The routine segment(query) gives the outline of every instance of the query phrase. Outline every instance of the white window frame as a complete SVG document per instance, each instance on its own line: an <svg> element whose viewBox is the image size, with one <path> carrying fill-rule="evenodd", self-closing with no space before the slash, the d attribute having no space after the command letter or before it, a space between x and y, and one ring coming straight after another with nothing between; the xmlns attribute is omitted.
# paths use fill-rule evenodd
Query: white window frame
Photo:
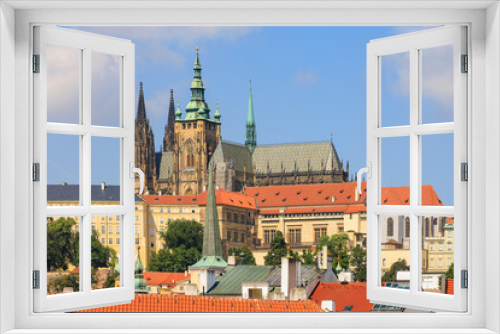
<svg viewBox="0 0 500 334"><path fill-rule="evenodd" d="M467 163L467 86L468 78L474 71L470 66L467 73L461 73L461 55L467 54L467 27L458 25L453 25L374 40L367 45L367 163L371 169L367 182L367 295L371 302L430 310L453 311L465 312L467 308L466 302L467 290L461 288L461 284L454 284L454 295L423 292L422 286L422 268L423 256L421 251L424 241L421 231L432 236L432 216L455 217L455 242L459 245L467 245L467 195L468 183L460 180L461 163ZM421 59L421 50L453 44L453 79L454 116L453 122L428 124L422 124L421 109L422 88L421 81L422 64ZM453 187L454 193L454 206L422 206L421 201L421 177L422 173L421 144L421 136L433 134L450 134L454 135ZM383 217L388 215L410 216L410 290L382 287L380 266L382 227ZM381 88L382 56L409 52L409 113L410 119L408 125L400 126L382 127ZM383 205L381 194L382 139L392 137L409 138L409 176L410 205ZM454 253L455 269L454 276L459 282L461 270L467 270L467 247L456 247Z"/></svg>
<svg viewBox="0 0 500 334"><path fill-rule="evenodd" d="M39 270L39 289L33 289L34 312L43 312L66 311L113 303L126 303L134 298L133 261L134 250L131 231L134 202L133 182L128 172L129 166L134 160L134 120L132 116L135 104L133 96L134 88L135 51L134 44L127 40L113 38L47 25L38 25L33 28L33 52L40 57L39 72L32 75L34 92L33 96L34 108L33 127L34 131L33 160L41 165L39 181L33 184L34 221L33 270ZM80 278L79 291L73 293L47 295L47 226L45 222L47 217L60 217L63 216L82 216L82 227L80 232L79 273ZM48 44L73 48L80 51L80 93L79 124L66 124L47 122L47 48ZM63 134L79 136L79 199L79 205L59 207L47 207L47 134ZM125 218L122 227L125 238L120 248L123 259L130 259L130 266L124 261L120 274L120 287L97 290L91 289L91 217L95 215L100 216L102 222L107 221L106 215L122 214ZM121 57L120 96L120 125L114 128L93 125L91 121L91 62L93 52L116 55ZM120 142L120 203L116 205L100 206L91 204L91 137L105 137L118 138ZM100 231L102 244L106 244L107 226L101 223Z"/></svg>
<svg viewBox="0 0 500 334"><path fill-rule="evenodd" d="M204 2L195 9L180 5L174 9L171 3L156 3L157 8L147 10L150 2L121 4L135 9L116 8L117 3L84 1L76 3L25 2L9 1L0 4L0 68L2 72L0 90L0 162L0 193L1 243L0 256L2 301L0 305L1 332L17 329L17 333L35 333L42 329L67 333L74 332L71 328L92 329L94 333L123 329L135 328L134 324L142 322L141 332L148 328L165 329L165 322L172 328L189 328L199 332L207 328L269 328L276 332L290 332L282 327L312 331L320 329L338 333L343 328L359 328L358 332L371 333L387 333L389 329L397 329L398 333L414 332L416 328L435 333L463 332L472 333L491 333L500 331L500 303L498 299L500 263L497 256L489 257L489 266L485 266L486 247L489 254L499 254L499 239L500 197L500 134L499 128L500 90L500 11L496 2L445 1L423 2L401 1L396 4L382 1L371 1L368 9L365 3L340 1L326 3L298 1L292 2L247 3L243 10L239 3L228 4L223 8L213 2ZM474 225L474 233L469 233L471 243L469 265L470 270L468 295L469 311L464 314L447 313L425 314L310 314L230 314L209 316L188 314L41 314L32 313L30 252L32 220L31 203L32 184L29 177L31 165L30 155L18 152L31 152L32 114L30 95L31 79L29 69L31 49L31 26L35 23L55 23L70 25L100 25L104 22L113 25L181 24L186 25L260 25L370 25L394 26L403 23L411 26L466 23L470 29L471 66L477 69L471 79L469 127L472 134L468 144L471 150L469 192L472 196L470 216ZM6 220L16 224L3 224ZM12 198L12 189L17 190Z"/></svg>

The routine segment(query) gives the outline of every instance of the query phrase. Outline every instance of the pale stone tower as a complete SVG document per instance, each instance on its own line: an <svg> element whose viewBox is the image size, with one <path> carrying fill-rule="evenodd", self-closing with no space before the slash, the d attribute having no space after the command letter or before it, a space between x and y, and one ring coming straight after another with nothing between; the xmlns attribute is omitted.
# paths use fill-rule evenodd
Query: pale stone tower
<svg viewBox="0 0 500 334"><path fill-rule="evenodd" d="M205 90L201 75L202 68L200 62L197 48L196 60L193 68L194 72L194 76L191 86L191 99L186 108L186 114L184 119L182 119L182 113L178 107L175 116L175 126L173 174L173 182L175 189L175 193L179 195L195 195L205 191L208 180L208 175L207 170L210 159L214 152L220 140L220 113L217 111L212 120L210 117L210 109L208 105L205 101L204 92Z"/></svg>

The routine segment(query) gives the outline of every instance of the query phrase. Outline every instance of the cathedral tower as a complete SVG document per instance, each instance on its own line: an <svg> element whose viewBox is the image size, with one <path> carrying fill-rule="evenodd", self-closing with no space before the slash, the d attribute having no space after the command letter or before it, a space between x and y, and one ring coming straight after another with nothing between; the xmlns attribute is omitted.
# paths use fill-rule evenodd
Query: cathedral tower
<svg viewBox="0 0 500 334"><path fill-rule="evenodd" d="M173 89L171 89L170 92L170 98L167 124L165 127L165 131L163 141L163 151L165 152L174 150L174 134L175 110L173 93Z"/></svg>
<svg viewBox="0 0 500 334"><path fill-rule="evenodd" d="M135 128L135 166L141 169L145 174L145 193L155 194L157 187L157 180L155 152L154 136L152 128L150 128L149 121L146 114L146 110L144 98L143 83L140 81L140 88L138 106ZM135 183L135 191L138 192L140 187L139 178L136 174Z"/></svg>
<svg viewBox="0 0 500 334"><path fill-rule="evenodd" d="M245 142L245 146L247 146L252 155L257 145L256 134L256 126L254 117L253 104L252 96L251 81L250 82L250 88L249 101L247 119L246 123Z"/></svg>
<svg viewBox="0 0 500 334"><path fill-rule="evenodd" d="M204 92L205 90L201 74L202 69L197 48L195 63L193 68L194 72L193 80L191 86L191 98L186 107L186 114L184 120L179 108L175 114L174 161L173 162L175 193L179 195L195 195L204 191L208 182L208 166L210 159L216 148L220 140L220 113L216 112L215 119L210 119L210 109L208 105L205 101Z"/></svg>

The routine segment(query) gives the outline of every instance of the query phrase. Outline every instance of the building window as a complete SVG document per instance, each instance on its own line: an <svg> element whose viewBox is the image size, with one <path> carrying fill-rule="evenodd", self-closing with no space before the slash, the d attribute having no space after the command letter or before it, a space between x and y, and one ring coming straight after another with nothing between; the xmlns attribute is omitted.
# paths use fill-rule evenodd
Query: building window
<svg viewBox="0 0 500 334"><path fill-rule="evenodd" d="M106 232L106 228L103 224L103 226L101 226L101 234L105 234Z"/></svg>
<svg viewBox="0 0 500 334"><path fill-rule="evenodd" d="M434 244L430 244L430 250L433 251L434 251Z"/></svg>
<svg viewBox="0 0 500 334"><path fill-rule="evenodd" d="M138 245L139 245L139 238L135 238L135 244Z"/></svg>
<svg viewBox="0 0 500 334"><path fill-rule="evenodd" d="M192 209L192 213L196 213L196 209Z"/></svg>
<svg viewBox="0 0 500 334"><path fill-rule="evenodd" d="M383 267L387 266L386 265L386 260L384 257L383 262Z"/></svg>
<svg viewBox="0 0 500 334"><path fill-rule="evenodd" d="M111 234L113 234L113 226L111 225L109 225L108 229L108 233Z"/></svg>
<svg viewBox="0 0 500 334"><path fill-rule="evenodd" d="M321 237L327 233L327 228L325 227L321 227L323 228L315 228L315 243L318 243Z"/></svg>
<svg viewBox="0 0 500 334"><path fill-rule="evenodd" d="M152 216L150 219L150 224L155 224L154 218Z"/></svg>
<svg viewBox="0 0 500 334"><path fill-rule="evenodd" d="M164 225L162 224L164 224L164 220L162 217L160 220L160 224Z"/></svg>
<svg viewBox="0 0 500 334"><path fill-rule="evenodd" d="M388 237L392 237L394 234L394 222L392 218L389 218L387 221L387 235Z"/></svg>
<svg viewBox="0 0 500 334"><path fill-rule="evenodd" d="M435 259L431 258L430 263L430 268L434 268L434 260Z"/></svg>
<svg viewBox="0 0 500 334"><path fill-rule="evenodd" d="M139 235L139 226L135 226L135 235Z"/></svg>
<svg viewBox="0 0 500 334"><path fill-rule="evenodd" d="M411 218L407 217L405 219L405 237L408 238L410 237L410 219Z"/></svg>
<svg viewBox="0 0 500 334"><path fill-rule="evenodd" d="M150 228L150 235L151 237L155 236L155 229L154 228Z"/></svg>
<svg viewBox="0 0 500 334"><path fill-rule="evenodd" d="M155 244L153 243L152 243L149 245L153 248Z"/></svg>
<svg viewBox="0 0 500 334"><path fill-rule="evenodd" d="M264 243L266 244L270 244L272 240L273 240L275 236L276 230L265 230L264 233Z"/></svg>
<svg viewBox="0 0 500 334"><path fill-rule="evenodd" d="M105 217L103 215L101 218L102 223L103 222L105 221Z"/></svg>
<svg viewBox="0 0 500 334"><path fill-rule="evenodd" d="M118 214L115 218L115 219L118 223L120 221L120 217Z"/></svg>
<svg viewBox="0 0 500 334"><path fill-rule="evenodd" d="M448 251L451 251L451 245L449 242L448 247Z"/></svg>
<svg viewBox="0 0 500 334"><path fill-rule="evenodd" d="M92 225L92 233L95 233L97 230L95 225Z"/></svg>
<svg viewBox="0 0 500 334"><path fill-rule="evenodd" d="M437 218L434 218L433 221L432 232L431 230L432 236L437 237L438 235L438 227L437 229L438 225Z"/></svg>
<svg viewBox="0 0 500 334"><path fill-rule="evenodd" d="M227 241L231 241L231 231L227 231L227 238L226 236L227 240Z"/></svg>
<svg viewBox="0 0 500 334"><path fill-rule="evenodd" d="M171 213L171 208L167 208L167 213Z"/></svg>
<svg viewBox="0 0 500 334"><path fill-rule="evenodd" d="M160 213L163 213L164 211L164 209L162 208L160 208Z"/></svg>
<svg viewBox="0 0 500 334"><path fill-rule="evenodd" d="M450 267L452 262L451 257L448 257L448 262L447 267Z"/></svg>
<svg viewBox="0 0 500 334"><path fill-rule="evenodd" d="M139 221L139 216L136 215L135 217L135 221Z"/></svg>
<svg viewBox="0 0 500 334"><path fill-rule="evenodd" d="M241 239L240 239L243 244L245 241L245 233L242 233L241 235Z"/></svg>
<svg viewBox="0 0 500 334"><path fill-rule="evenodd" d="M429 218L426 218L425 221L425 237L429 237L430 235L430 223Z"/></svg>
<svg viewBox="0 0 500 334"><path fill-rule="evenodd" d="M116 244L119 245L120 243L120 238L116 238Z"/></svg>
<svg viewBox="0 0 500 334"><path fill-rule="evenodd" d="M101 238L101 242L104 246L105 242L105 238Z"/></svg>
<svg viewBox="0 0 500 334"><path fill-rule="evenodd" d="M183 209L181 208L179 208L179 213L183 213Z"/></svg>
<svg viewBox="0 0 500 334"><path fill-rule="evenodd" d="M115 231L115 233L119 235L120 233L120 226L116 226Z"/></svg>
<svg viewBox="0 0 500 334"><path fill-rule="evenodd" d="M301 229L293 229L289 230L289 243L296 244L301 243Z"/></svg>
<svg viewBox="0 0 500 334"><path fill-rule="evenodd" d="M108 240L108 244L112 245L113 243L113 238L109 238Z"/></svg>
<svg viewBox="0 0 500 334"><path fill-rule="evenodd" d="M442 268L443 266L443 259L441 258L439 258L438 263L438 268Z"/></svg>
<svg viewBox="0 0 500 334"><path fill-rule="evenodd" d="M439 244L439 251L442 251L443 249L443 244Z"/></svg>

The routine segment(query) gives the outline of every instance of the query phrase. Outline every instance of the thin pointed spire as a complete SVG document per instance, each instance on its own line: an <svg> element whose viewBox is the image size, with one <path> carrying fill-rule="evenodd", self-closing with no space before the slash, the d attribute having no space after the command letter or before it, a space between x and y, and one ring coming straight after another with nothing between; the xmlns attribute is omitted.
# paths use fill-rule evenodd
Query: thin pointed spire
<svg viewBox="0 0 500 334"><path fill-rule="evenodd" d="M195 63L193 68L194 72L193 79L191 86L191 97L190 101L186 107L186 120L193 120L201 118L204 119L208 119L209 117L210 109L207 103L205 102L204 93L205 90L201 74L202 68L199 57L199 49L197 46L196 50L196 54Z"/></svg>
<svg viewBox="0 0 500 334"><path fill-rule="evenodd" d="M216 111L214 115L214 118L215 120L220 122L221 115L219 111L219 102L217 102L216 105Z"/></svg>
<svg viewBox="0 0 500 334"><path fill-rule="evenodd" d="M256 127L254 115L253 102L252 94L251 79L249 83L250 84L249 99L247 119L246 123L245 144L248 148L250 151L250 153L253 153L257 144L256 135Z"/></svg>
<svg viewBox="0 0 500 334"><path fill-rule="evenodd" d="M175 106L174 102L173 89L171 89L170 92L169 110L168 113L167 125L165 127L165 132L163 142L163 150L166 151L173 151L174 147L174 134L175 112Z"/></svg>
<svg viewBox="0 0 500 334"><path fill-rule="evenodd" d="M144 122L146 119L146 111L144 98L143 83L144 82L140 82L140 87L138 104L137 117L137 121L140 122Z"/></svg>

